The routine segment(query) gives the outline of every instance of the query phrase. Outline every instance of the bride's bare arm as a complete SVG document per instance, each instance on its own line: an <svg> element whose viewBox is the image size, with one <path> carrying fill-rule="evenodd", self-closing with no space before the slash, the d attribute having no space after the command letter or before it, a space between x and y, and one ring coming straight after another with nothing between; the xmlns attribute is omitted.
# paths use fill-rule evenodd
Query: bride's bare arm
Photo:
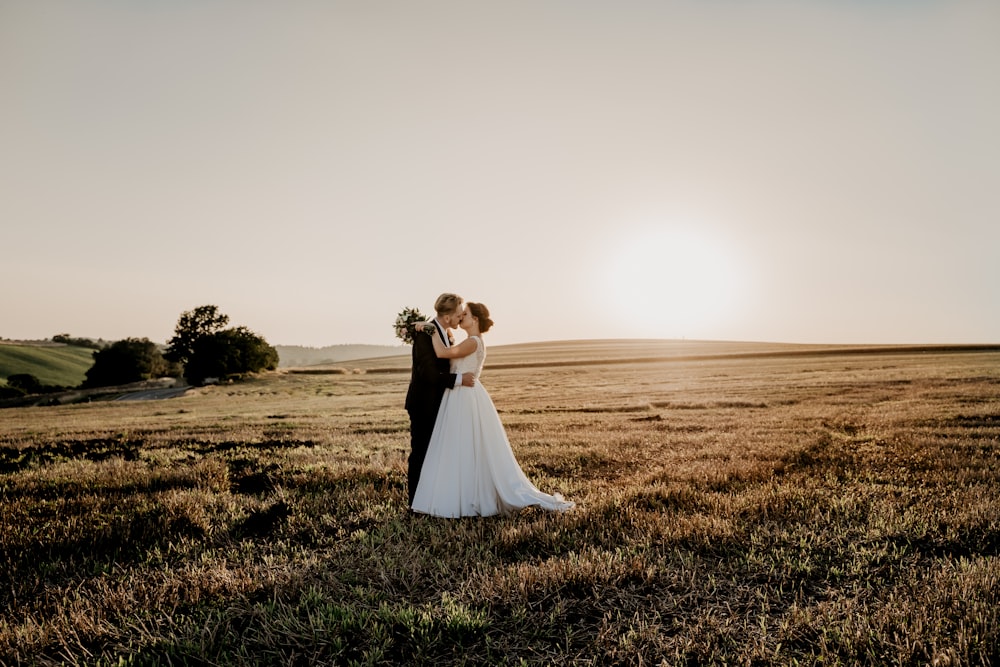
<svg viewBox="0 0 1000 667"><path fill-rule="evenodd" d="M469 355L476 351L476 343L472 338L468 338L461 343L450 347L445 346L439 336L434 336L433 339L434 350L437 357L451 359L461 358Z"/></svg>

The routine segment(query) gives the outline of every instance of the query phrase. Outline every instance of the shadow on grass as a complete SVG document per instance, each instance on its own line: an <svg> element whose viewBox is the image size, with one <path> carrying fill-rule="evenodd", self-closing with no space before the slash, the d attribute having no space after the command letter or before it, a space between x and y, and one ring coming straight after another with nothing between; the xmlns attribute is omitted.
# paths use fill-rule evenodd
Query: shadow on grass
<svg viewBox="0 0 1000 667"><path fill-rule="evenodd" d="M14 473L30 467L41 467L58 462L77 459L92 461L102 461L116 456L125 460L137 460L145 441L125 438L94 438L83 440L69 440L22 448L8 447L0 447L0 473Z"/></svg>
<svg viewBox="0 0 1000 667"><path fill-rule="evenodd" d="M0 589L0 602L7 605L17 599L36 595L46 586L76 579L83 572L109 571L115 566L124 566L144 559L150 550L183 540L200 540L206 537L205 527L191 517L183 514L170 515L163 507L147 506L121 511L121 507L98 516L93 511L85 512L89 526L70 535L43 540L31 537L14 541L8 535L0 549L0 562L10 574L11 586ZM65 521L71 519L66 512L59 519Z"/></svg>

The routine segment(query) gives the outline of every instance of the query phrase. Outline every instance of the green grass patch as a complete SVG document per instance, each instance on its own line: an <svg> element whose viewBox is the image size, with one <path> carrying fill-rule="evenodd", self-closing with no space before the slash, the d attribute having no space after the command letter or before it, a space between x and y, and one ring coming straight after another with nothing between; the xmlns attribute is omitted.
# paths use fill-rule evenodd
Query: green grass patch
<svg viewBox="0 0 1000 667"><path fill-rule="evenodd" d="M4 380L11 375L26 373L37 377L43 384L59 386L76 387L85 380L85 374L93 364L93 349L71 346L51 346L13 345L1 344L0 349L0 379Z"/></svg>

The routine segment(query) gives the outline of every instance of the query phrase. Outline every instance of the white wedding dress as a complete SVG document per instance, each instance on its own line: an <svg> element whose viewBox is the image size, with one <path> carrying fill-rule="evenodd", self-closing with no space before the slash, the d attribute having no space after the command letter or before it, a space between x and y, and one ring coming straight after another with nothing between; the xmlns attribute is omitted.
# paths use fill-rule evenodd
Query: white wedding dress
<svg viewBox="0 0 1000 667"><path fill-rule="evenodd" d="M488 393L478 379L487 356L481 337L475 336L477 352L451 362L451 371L458 374L470 372L475 374L477 381L473 387L460 386L446 391L438 413L412 506L415 511L440 517L487 516L510 512L530 506L539 506L547 510L562 511L574 508L574 503L565 500L559 495L549 495L538 490L524 474L516 460L496 409Z"/></svg>

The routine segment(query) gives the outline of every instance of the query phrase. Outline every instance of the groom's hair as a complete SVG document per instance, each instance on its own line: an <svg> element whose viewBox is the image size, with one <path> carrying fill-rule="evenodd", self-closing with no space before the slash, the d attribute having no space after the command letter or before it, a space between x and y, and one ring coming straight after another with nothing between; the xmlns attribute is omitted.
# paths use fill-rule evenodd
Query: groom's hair
<svg viewBox="0 0 1000 667"><path fill-rule="evenodd" d="M461 305L463 301L462 297L451 293L444 293L439 296L435 303L435 309L438 315L447 315L456 311Z"/></svg>

